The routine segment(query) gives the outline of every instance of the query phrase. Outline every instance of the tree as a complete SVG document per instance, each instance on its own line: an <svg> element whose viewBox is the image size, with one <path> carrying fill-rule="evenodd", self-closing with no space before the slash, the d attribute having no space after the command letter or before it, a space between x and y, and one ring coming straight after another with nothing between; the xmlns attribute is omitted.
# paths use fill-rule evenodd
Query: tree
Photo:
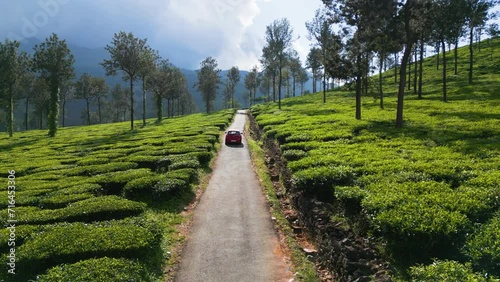
<svg viewBox="0 0 500 282"><path fill-rule="evenodd" d="M58 36L53 33L45 42L35 46L34 50L35 50L33 61L33 70L39 73L40 77L46 81L50 91L50 102L48 114L49 137L54 137L57 131L59 115L59 90L64 81L69 80L74 77L74 70L73 66L74 62L74 58L66 44L66 40L59 40Z"/></svg>
<svg viewBox="0 0 500 282"><path fill-rule="evenodd" d="M75 85L75 97L78 99L84 99L86 102L86 104L87 125L91 125L90 108L90 103L93 96L92 91L93 93L93 82L92 78L94 78L89 74L84 72L76 82Z"/></svg>
<svg viewBox="0 0 500 282"><path fill-rule="evenodd" d="M299 54L294 50L292 50L289 55L289 61L288 59L290 73L292 80L292 96L295 97L296 95L296 85L298 81L299 76L302 69L302 64L300 60Z"/></svg>
<svg viewBox="0 0 500 282"><path fill-rule="evenodd" d="M128 91L121 86L120 84L116 84L111 90L111 101L112 109L114 109L115 113L114 121L116 122L125 120L126 113L130 106L129 104L128 95ZM123 120L120 118L122 114L123 112Z"/></svg>
<svg viewBox="0 0 500 282"><path fill-rule="evenodd" d="M306 22L306 27L308 31L308 40L315 40L314 44L321 50L320 55L320 60L323 67L323 74L322 78L323 82L323 102L326 103L326 78L327 74L326 70L327 58L334 56L339 56L342 44L340 37L335 35L333 29L332 25L332 21L328 18L327 11L319 9L315 13L315 18L310 22ZM329 75L336 78L331 74Z"/></svg>
<svg viewBox="0 0 500 282"><path fill-rule="evenodd" d="M198 80L195 85L200 92L205 103L207 113L211 113L213 102L215 100L221 79L219 75L221 70L217 68L218 64L216 60L212 57L208 57L203 61L201 63L201 69L197 72Z"/></svg>
<svg viewBox="0 0 500 282"><path fill-rule="evenodd" d="M65 127L66 105L67 101L74 98L75 93L75 86L73 81L69 80L66 81L62 83L60 90L61 107L62 115L62 127Z"/></svg>
<svg viewBox="0 0 500 282"><path fill-rule="evenodd" d="M143 126L146 126L146 106L147 96L146 98L147 90L147 81L152 74L154 70L156 62L159 58L158 52L146 45L143 49L140 55L141 64L141 68L139 72L139 76L142 82L142 93L143 115Z"/></svg>
<svg viewBox="0 0 500 282"><path fill-rule="evenodd" d="M51 96L50 98L50 89L45 79L39 77L34 80L34 91L32 97L32 102L35 109L34 113L36 118L34 118L34 122L38 121L38 129L42 129L44 128L43 124L44 118L48 114L49 110Z"/></svg>
<svg viewBox="0 0 500 282"><path fill-rule="evenodd" d="M302 96L304 93L304 88L306 83L309 79L309 75L306 69L305 68L301 68L298 74L297 79L298 84L299 82L300 88L300 95Z"/></svg>
<svg viewBox="0 0 500 282"><path fill-rule="evenodd" d="M317 93L317 86L316 79L318 76L319 71L321 67L321 51L318 47L315 47L311 48L308 54L306 62L306 67L311 69L312 75L313 93Z"/></svg>
<svg viewBox="0 0 500 282"><path fill-rule="evenodd" d="M179 101L183 94L188 91L187 88L187 81L185 77L178 67L173 67L172 70L169 86L166 98L168 103L169 117L174 117L175 113L174 112L174 107L175 101Z"/></svg>
<svg viewBox="0 0 500 282"><path fill-rule="evenodd" d="M108 44L105 48L110 54L110 60L104 60L101 64L104 68L106 72L106 75L116 75L118 71L121 71L124 75L123 79L130 82L130 112L131 130L134 130L134 82L140 75L142 69L143 71L143 55L146 49L147 40L137 39L132 33L128 33L122 32L115 34L110 46Z"/></svg>
<svg viewBox="0 0 500 282"><path fill-rule="evenodd" d="M466 0L466 5L465 12L466 22L469 32L469 80L469 84L473 83L474 52L473 47L474 37L474 33L476 28L480 28L484 26L489 17L488 15L488 11L497 4L497 1L487 0Z"/></svg>
<svg viewBox="0 0 500 282"><path fill-rule="evenodd" d="M156 108L157 112L157 123L161 122L163 118L163 99L167 98L169 87L170 89L170 83L172 83L172 66L167 59L158 61L158 62L153 73L148 81L148 87L153 93Z"/></svg>
<svg viewBox="0 0 500 282"><path fill-rule="evenodd" d="M250 72L249 72L245 78L244 84L246 89L249 90L249 97L250 105L255 102L257 89L259 85L258 76L258 71L257 66L254 66Z"/></svg>
<svg viewBox="0 0 500 282"><path fill-rule="evenodd" d="M266 76L268 81L270 82L269 85L270 89L272 86L273 98L273 102L276 102L276 86L277 66L278 68L276 58L272 52L271 47L267 46L263 48L263 52L262 57L260 61L262 66L263 66L265 76ZM268 93L268 98L270 95L270 93Z"/></svg>
<svg viewBox="0 0 500 282"><path fill-rule="evenodd" d="M100 77L101 78L95 78L95 77L91 80L93 80L93 86L91 95L92 95L93 100L97 103L98 115L98 119L99 123L102 123L102 112L101 110L103 106L103 99L105 99L109 91L109 88L104 78Z"/></svg>
<svg viewBox="0 0 500 282"><path fill-rule="evenodd" d="M234 99L235 91L236 86L240 80L240 72L237 66L234 66L227 72L226 87L225 91L229 99L229 100L225 102L231 102L231 108L235 107Z"/></svg>
<svg viewBox="0 0 500 282"><path fill-rule="evenodd" d="M432 34L434 41L439 42L442 48L442 58L443 64L442 71L443 101L447 103L447 61L445 43L455 43L460 36L462 28L465 23L465 19L463 15L464 8L463 1L451 0L434 0L432 11L434 14L434 19L432 29L433 33Z"/></svg>
<svg viewBox="0 0 500 282"><path fill-rule="evenodd" d="M21 44L17 41L12 41L6 40L4 44L0 43L0 94L4 91L4 99L7 105L7 129L10 137L13 137L14 125L14 113L15 107L14 102L19 96L20 84L27 71L29 60L29 58L26 52L20 52L19 48Z"/></svg>
<svg viewBox="0 0 500 282"><path fill-rule="evenodd" d="M279 20L275 20L272 24L266 27L266 46L263 48L268 48L269 55L276 64L278 71L278 86L279 84L278 93L278 101L279 109L281 109L281 95L282 75L282 71L285 66L286 62L286 54L292 43L292 36L293 30L290 25L288 19L284 18Z"/></svg>
<svg viewBox="0 0 500 282"><path fill-rule="evenodd" d="M29 112L30 108L30 104L31 102L35 97L36 91L38 90L36 87L36 83L37 79L36 75L32 72L31 71L27 71L23 77L23 83L20 85L22 94L22 99L25 99L24 104L25 108L24 113L24 126L26 131L29 130L30 118Z"/></svg>

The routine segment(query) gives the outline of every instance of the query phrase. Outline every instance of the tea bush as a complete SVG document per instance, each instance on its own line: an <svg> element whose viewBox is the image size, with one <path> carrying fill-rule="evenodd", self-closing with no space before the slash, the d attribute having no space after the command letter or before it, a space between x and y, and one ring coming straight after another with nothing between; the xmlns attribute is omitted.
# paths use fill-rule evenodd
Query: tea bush
<svg viewBox="0 0 500 282"><path fill-rule="evenodd" d="M42 282L67 282L110 281L122 282L141 281L151 281L148 275L147 271L143 265L136 261L120 258L112 258L105 257L101 258L96 258L85 260L72 264L63 264L52 268L47 271L46 274L40 275L37 281Z"/></svg>

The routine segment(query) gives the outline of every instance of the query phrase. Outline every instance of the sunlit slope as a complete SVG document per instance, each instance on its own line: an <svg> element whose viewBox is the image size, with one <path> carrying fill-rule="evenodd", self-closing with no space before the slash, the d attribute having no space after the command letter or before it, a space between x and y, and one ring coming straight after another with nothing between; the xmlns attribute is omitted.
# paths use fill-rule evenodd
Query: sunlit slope
<svg viewBox="0 0 500 282"><path fill-rule="evenodd" d="M322 94L317 94L284 100L281 111L272 103L253 107L252 112L266 136L277 140L292 175L292 191L307 191L340 207L343 213L332 218L343 220L363 236L375 236L380 243L385 243L386 256L392 258L401 271L403 279L419 279L426 276L452 281L454 276L445 276L460 268L460 275L481 276L485 274L500 276L500 73L500 39L482 43L480 51L475 49L476 55L473 84L468 86L468 47L459 49L458 76L453 75L452 54L448 54L448 103L441 102L442 84L442 64L437 71L435 56L424 61L423 99L419 101L411 88L405 97L405 126L400 131L395 128L397 86L394 81L394 70L389 70L384 75L385 109L380 109L375 86L369 97L363 97L362 120L356 120L354 93L344 91L328 92L326 105L322 103ZM409 268L420 264L429 265L433 260L453 260L459 263L435 263L426 268ZM465 263L471 263L474 273ZM376 83L378 79L374 77L371 82Z"/></svg>
<svg viewBox="0 0 500 282"><path fill-rule="evenodd" d="M130 123L123 123L67 128L61 128L55 138L49 138L46 131L30 131L16 133L13 139L9 139L7 134L0 136L0 174L6 184L8 177L15 179L15 193L8 198L6 185L0 216L3 226L10 226L9 220L16 220L13 231L3 227L0 237L2 260L8 263L14 255L15 276L6 271L12 268L4 263L4 269L0 274L0 280L11 281L27 281L40 275L40 281L157 281L162 277L164 264L169 259L172 245L181 238L174 227L183 221L180 213L193 197L192 185L197 183L199 172L207 168L219 145L220 134L232 119L234 112L231 110L212 114L200 114L164 120L160 125L149 119L147 126L130 131ZM14 238L15 250L11 250L9 238ZM11 208L6 206L11 199Z"/></svg>

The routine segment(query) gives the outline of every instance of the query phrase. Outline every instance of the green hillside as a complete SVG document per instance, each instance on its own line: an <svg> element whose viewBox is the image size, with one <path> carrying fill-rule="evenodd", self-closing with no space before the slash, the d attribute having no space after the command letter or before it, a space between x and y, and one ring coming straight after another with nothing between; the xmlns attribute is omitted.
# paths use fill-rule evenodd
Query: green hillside
<svg viewBox="0 0 500 282"><path fill-rule="evenodd" d="M355 120L355 101L353 92L342 90L327 93L327 103L323 105L321 93L284 100L280 111L273 103L254 106L251 111L265 137L276 140L291 176L288 187L291 196L316 198L333 206L329 224L336 235L347 230L376 243L379 255L390 262L395 278L403 280L432 281L486 281L487 277L500 276L500 39L482 42L480 50L475 46L474 84L468 86L468 46L458 50L458 75L454 76L452 53L448 53L448 103L441 102L442 84L442 64L437 71L435 56L424 60L423 99L419 100L412 90L405 95L404 129L395 129L397 85L394 81L394 70L387 71L384 75L385 109L380 109L375 86L370 97L363 97L362 120ZM351 270L334 269L340 277ZM376 83L379 78L373 77L371 82Z"/></svg>
<svg viewBox="0 0 500 282"><path fill-rule="evenodd" d="M183 218L181 212L192 200L199 176L208 170L209 163L219 147L220 134L233 118L234 112L230 110L209 115L201 114L164 120L160 125L149 119L147 126L131 131L129 123L122 123L60 129L57 137L49 138L46 131L34 131L20 132L10 139L7 134L0 135L0 175L3 180L5 190L0 216L3 226L13 226L0 230L1 260L12 264L4 264L0 277L0 281L28 281L39 276L38 281L162 281L164 262L171 263L172 248L181 238L176 228Z"/></svg>

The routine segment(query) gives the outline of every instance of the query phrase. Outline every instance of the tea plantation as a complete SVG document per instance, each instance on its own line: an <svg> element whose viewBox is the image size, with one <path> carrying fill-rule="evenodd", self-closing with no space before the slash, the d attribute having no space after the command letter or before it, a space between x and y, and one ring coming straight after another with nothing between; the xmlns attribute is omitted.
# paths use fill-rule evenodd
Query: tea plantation
<svg viewBox="0 0 500 282"><path fill-rule="evenodd" d="M219 147L220 134L229 124L235 112L229 110L209 115L201 114L165 120L159 125L150 120L146 127L130 131L128 123L111 124L60 129L56 138L48 138L46 131L17 132L11 140L6 133L0 136L0 174L6 189L9 178L15 182L15 193L8 193L5 189L0 217L3 227L15 222L15 229L2 228L0 238L0 249L3 263L0 281L158 281L162 281L163 269L170 257L172 245L182 239L175 227L182 222L181 210L193 199L193 193L200 174L209 169L209 163ZM15 275L7 273L14 265L5 265L10 261L15 261Z"/></svg>
<svg viewBox="0 0 500 282"><path fill-rule="evenodd" d="M290 191L300 191L331 204L338 213L331 216L331 221L335 224L348 227L361 236L378 242L379 252L394 267L394 279L424 281L493 281L500 276L500 39L487 43L483 42L480 51L476 50L475 74L472 86L467 83L468 52L466 48L459 49L458 74L454 77L451 58L448 63L449 68L448 103L441 102L441 69L437 70L435 56L424 60L424 77L423 100L408 90L405 99L405 126L399 130L395 128L397 86L394 81L394 70L384 72L385 109L380 109L376 94L363 98L362 119L356 121L354 93L345 89L328 92L326 105L322 101L322 94L315 94L284 100L281 111L272 103L254 106L250 109L265 137L275 140L291 174ZM373 77L374 84L379 78Z"/></svg>

